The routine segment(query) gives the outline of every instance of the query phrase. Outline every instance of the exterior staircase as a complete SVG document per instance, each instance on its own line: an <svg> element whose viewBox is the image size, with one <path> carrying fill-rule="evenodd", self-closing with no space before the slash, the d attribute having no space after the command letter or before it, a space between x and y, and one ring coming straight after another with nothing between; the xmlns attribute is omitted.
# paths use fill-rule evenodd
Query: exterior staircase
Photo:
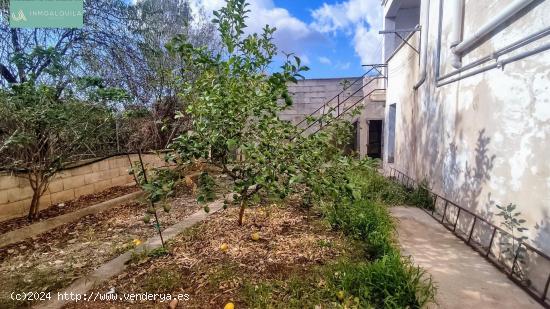
<svg viewBox="0 0 550 309"><path fill-rule="evenodd" d="M365 106L365 102L382 100L385 96L387 77L384 73L387 66L383 64L368 65L370 69L350 84L345 86L343 90L310 114L297 124L297 128L301 129L300 134L314 134L320 131L329 124L336 119L347 117L353 120L351 111Z"/></svg>

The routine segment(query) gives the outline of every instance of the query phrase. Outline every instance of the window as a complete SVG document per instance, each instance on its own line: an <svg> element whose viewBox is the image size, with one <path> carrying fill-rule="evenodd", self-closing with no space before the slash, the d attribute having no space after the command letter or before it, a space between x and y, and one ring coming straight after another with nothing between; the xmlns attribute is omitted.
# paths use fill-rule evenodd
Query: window
<svg viewBox="0 0 550 309"><path fill-rule="evenodd" d="M389 106L388 125L388 146L387 144L388 152L388 163L394 163L395 155L395 136L396 114L396 104L394 103Z"/></svg>

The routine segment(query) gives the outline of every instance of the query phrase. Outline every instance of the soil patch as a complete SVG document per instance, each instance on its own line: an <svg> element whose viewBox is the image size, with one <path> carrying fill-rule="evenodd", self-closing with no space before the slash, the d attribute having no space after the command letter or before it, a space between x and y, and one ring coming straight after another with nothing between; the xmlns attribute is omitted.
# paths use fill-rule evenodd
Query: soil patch
<svg viewBox="0 0 550 309"><path fill-rule="evenodd" d="M349 255L357 249L342 234L332 231L319 217L293 207L283 206L263 206L246 210L244 226L237 226L237 209L231 208L213 215L205 222L182 233L169 243L169 254L159 257L150 256L133 262L125 272L94 290L94 293L104 293L114 287L117 294L130 293L146 293L189 294L189 300L179 304L180 308L223 308L226 302L233 301L239 307L243 307L240 297L242 289L251 283L266 280L284 280L292 276L308 273L311 268L326 263L344 255ZM157 301L90 302L69 304L64 308L160 308L168 304ZM258 241L252 238L256 232L259 236ZM223 249L223 244L227 244L227 250Z"/></svg>
<svg viewBox="0 0 550 309"><path fill-rule="evenodd" d="M147 224L142 221L146 208L146 204L135 201L104 212L84 217L79 220L22 242L7 246L0 250L0 285L5 292L42 291L56 291L67 286L73 281L118 255L135 247L137 240L142 241L157 233L152 221ZM172 210L168 213L160 211L158 213L162 228L172 225L201 208L192 196L186 196L172 200ZM19 308L22 304L9 301L8 295L0 295L0 308Z"/></svg>
<svg viewBox="0 0 550 309"><path fill-rule="evenodd" d="M140 190L137 186L133 185L134 186L116 186L100 192L89 195L82 196L76 199L62 203L59 203L48 208L40 211L36 219L30 222L26 217L15 218L1 222L0 229L0 235L29 225L30 225L40 221L61 215L83 208L90 206L118 197Z"/></svg>

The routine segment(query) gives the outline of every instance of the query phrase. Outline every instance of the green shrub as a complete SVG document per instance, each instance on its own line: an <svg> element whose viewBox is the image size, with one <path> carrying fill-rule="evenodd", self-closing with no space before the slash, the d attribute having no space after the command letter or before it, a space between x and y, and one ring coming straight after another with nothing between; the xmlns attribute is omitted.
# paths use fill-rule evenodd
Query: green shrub
<svg viewBox="0 0 550 309"><path fill-rule="evenodd" d="M359 300L360 307L372 306L376 308L421 308L434 299L435 289L430 279L421 268L414 266L410 260L402 258L397 251L393 251L377 260L370 262L353 262L347 261L341 262L328 269L333 286L332 290L339 291L344 291L345 298Z"/></svg>
<svg viewBox="0 0 550 309"><path fill-rule="evenodd" d="M181 271L177 269L173 268L160 268L162 269L157 269L144 279L143 286L144 290L151 293L170 293L181 284L182 280Z"/></svg>
<svg viewBox="0 0 550 309"><path fill-rule="evenodd" d="M428 182L423 179L416 188L409 193L408 199L408 203L418 207L430 210L433 210L435 206L433 197L429 190Z"/></svg>
<svg viewBox="0 0 550 309"><path fill-rule="evenodd" d="M347 203L344 202L338 205L332 205L325 208L325 217L334 228L341 230L347 235L355 239L365 241L368 248L368 253L371 258L377 258L386 254L393 250L392 235L394 228L392 220L385 206L379 203L368 200L360 200Z"/></svg>
<svg viewBox="0 0 550 309"><path fill-rule="evenodd" d="M348 178L360 188L363 198L376 201L380 201L389 205L396 205L403 204L407 201L408 193L404 187L394 182L380 174L376 169L369 167L362 167L364 168L353 170L348 173Z"/></svg>
<svg viewBox="0 0 550 309"><path fill-rule="evenodd" d="M422 187L410 193L403 187L385 178L374 169L366 165L360 165L352 170L348 170L345 177L346 185L360 192L360 199L350 198L343 189L340 195L345 197L337 199L332 202L325 202L323 210L325 218L334 228L342 231L350 237L365 243L370 261L357 261L345 260L329 268L325 276L332 285L330 291L339 293L338 298L345 305L369 308L420 308L434 299L435 289L430 277L421 269L414 266L410 260L402 257L394 241L393 235L395 227L387 207L388 204L397 204L412 200L424 207L433 207L433 201L428 191Z"/></svg>

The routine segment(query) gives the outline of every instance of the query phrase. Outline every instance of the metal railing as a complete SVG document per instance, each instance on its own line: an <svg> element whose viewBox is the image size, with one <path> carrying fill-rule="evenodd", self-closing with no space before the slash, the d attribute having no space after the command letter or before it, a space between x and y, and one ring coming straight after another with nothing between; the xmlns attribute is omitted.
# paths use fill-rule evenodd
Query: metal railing
<svg viewBox="0 0 550 309"><path fill-rule="evenodd" d="M304 122L306 125L297 136L302 134L316 125L320 126L312 134L319 132L324 127L330 123L332 119L338 118L345 114L349 111L354 108L366 98L375 92L385 90L387 78L380 69L386 68L386 64L375 64L371 65L366 65L372 67L368 71L338 94L311 113L296 125L299 128ZM356 90L343 99L340 97L349 89L359 81L362 81L370 73L371 79ZM383 88L376 88L370 91L369 93L355 96L374 81L378 81L379 80L383 80ZM332 115L336 112L335 116L324 123L327 115ZM358 100L354 102L349 102L351 97L358 97ZM318 114L322 115L309 122L307 121ZM336 100L335 106L331 106L331 103L335 101ZM377 75L371 75L375 71Z"/></svg>
<svg viewBox="0 0 550 309"><path fill-rule="evenodd" d="M325 115L327 107L329 108L329 112L337 111L337 118L340 114L340 107L348 101L352 97L360 91L361 91L369 84L376 79L384 78L385 83L386 76L382 73L381 68L385 68L387 64L372 64L370 65L365 65L371 67L370 69L352 83L346 87L340 92L310 114L309 116L313 116L321 112L321 115ZM348 89L349 89L359 82L364 80L365 77L370 76L369 73L374 77L371 80L352 93L347 96L344 95ZM307 116L295 125L298 127L305 123L307 124L308 117ZM335 104L337 105L331 108L331 104ZM311 126L311 122L308 127L305 129L307 129ZM361 99L362 99L367 96L362 96ZM376 73L376 76L371 74Z"/></svg>
<svg viewBox="0 0 550 309"><path fill-rule="evenodd" d="M315 134L331 123L333 119L339 118L341 116L347 114L350 110L354 108L366 98L372 94L377 91L382 91L386 89L384 88L378 88L372 90L368 93L360 98L359 100L355 102L351 105L342 109L344 110L340 114L340 109L338 109L338 113L336 117L328 120L325 122L323 122L323 118L324 114L321 118L316 119L320 121L315 121L310 124L309 126L302 130L300 134L304 133L307 130L317 123L319 124L319 127L311 134Z"/></svg>
<svg viewBox="0 0 550 309"><path fill-rule="evenodd" d="M393 167L388 167L390 171L384 170L384 176L388 177L399 183L408 189L414 189L421 186L428 191L432 199L433 205L433 209L427 209L423 208L426 212L445 227L504 273L515 283L543 306L550 309L550 302L548 298L548 293L550 285L550 268L547 266L548 273L544 285L541 290L534 287L530 278L523 276L521 266L518 260L521 251L525 250L527 256L535 256L532 260L542 259L550 267L550 257L543 252L525 242L521 238L517 238L507 231L499 227L475 213L459 205L421 185L419 182ZM518 243L510 265L498 257L492 248L495 243L496 233L514 240ZM488 245L484 246L481 241L476 241L473 236L476 229L481 229L481 225L485 226L491 236ZM461 216L470 216L472 221L471 226L467 232L456 230ZM438 201L443 202L443 213L438 213L437 205Z"/></svg>

